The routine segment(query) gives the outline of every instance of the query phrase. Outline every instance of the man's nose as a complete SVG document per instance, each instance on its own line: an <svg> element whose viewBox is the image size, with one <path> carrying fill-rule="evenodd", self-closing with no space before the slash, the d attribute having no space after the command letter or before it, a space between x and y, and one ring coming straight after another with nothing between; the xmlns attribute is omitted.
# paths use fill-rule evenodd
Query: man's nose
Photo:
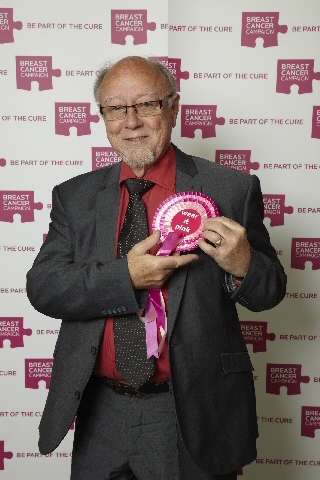
<svg viewBox="0 0 320 480"><path fill-rule="evenodd" d="M138 114L135 106L129 106L128 108L127 106L127 111L125 120L125 124L127 128L136 128L143 125L143 121L142 118Z"/></svg>

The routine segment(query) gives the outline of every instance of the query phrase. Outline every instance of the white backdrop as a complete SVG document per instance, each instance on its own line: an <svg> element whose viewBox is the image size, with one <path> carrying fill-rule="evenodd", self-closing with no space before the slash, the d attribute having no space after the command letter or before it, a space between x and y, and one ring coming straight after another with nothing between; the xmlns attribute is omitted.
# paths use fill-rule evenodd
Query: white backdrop
<svg viewBox="0 0 320 480"><path fill-rule="evenodd" d="M170 2L163 0L117 0L76 1L2 0L0 4L0 224L1 228L0 331L0 477L7 480L68 479L73 432L69 432L52 456L41 457L37 448L37 429L50 381L52 354L60 323L34 311L25 295L25 275L42 243L48 228L52 187L71 177L119 160L110 147L92 95L92 85L98 68L106 61L133 54L160 57L176 74L180 84L181 112L172 139L182 150L259 176L265 200L266 224L275 247L288 275L288 293L282 304L272 311L258 314L239 308L243 330L254 365L260 433L257 461L240 472L240 478L251 480L318 480L320 476L319 436L320 421L319 294L320 244L319 218L320 208L319 180L320 176L320 3L315 0L258 0L177 0ZM66 107L76 116L65 115Z"/></svg>

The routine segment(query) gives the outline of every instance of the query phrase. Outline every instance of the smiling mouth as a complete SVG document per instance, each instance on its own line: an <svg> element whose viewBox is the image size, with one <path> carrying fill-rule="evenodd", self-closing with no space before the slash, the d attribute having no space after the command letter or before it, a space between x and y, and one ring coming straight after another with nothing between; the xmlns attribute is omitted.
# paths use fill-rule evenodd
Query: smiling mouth
<svg viewBox="0 0 320 480"><path fill-rule="evenodd" d="M144 136L138 136L140 137L128 138L126 139L127 141L132 142L140 141L148 137Z"/></svg>

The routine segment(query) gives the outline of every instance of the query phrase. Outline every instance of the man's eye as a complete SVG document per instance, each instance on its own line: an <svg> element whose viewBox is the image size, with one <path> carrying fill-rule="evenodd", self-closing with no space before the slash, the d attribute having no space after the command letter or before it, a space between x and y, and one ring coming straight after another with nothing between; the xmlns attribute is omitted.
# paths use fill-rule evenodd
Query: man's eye
<svg viewBox="0 0 320 480"><path fill-rule="evenodd" d="M109 106L108 109L110 112L118 112L123 111L124 108L125 110L125 107L123 106Z"/></svg>
<svg viewBox="0 0 320 480"><path fill-rule="evenodd" d="M154 102L144 102L140 104L141 107L146 109L151 108L154 106L153 103Z"/></svg>

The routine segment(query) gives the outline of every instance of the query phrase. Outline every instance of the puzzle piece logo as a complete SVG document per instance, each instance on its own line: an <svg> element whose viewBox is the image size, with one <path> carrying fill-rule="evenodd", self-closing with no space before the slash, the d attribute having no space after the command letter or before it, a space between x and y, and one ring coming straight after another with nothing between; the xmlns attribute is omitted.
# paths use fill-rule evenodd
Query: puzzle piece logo
<svg viewBox="0 0 320 480"><path fill-rule="evenodd" d="M267 352L267 340L274 341L277 336L273 333L268 333L267 330L268 325L267 322L251 321L240 321L241 329L243 336L245 340L246 344L252 344L254 353Z"/></svg>
<svg viewBox="0 0 320 480"><path fill-rule="evenodd" d="M249 174L251 169L254 170L258 170L260 166L258 162L250 162L251 154L251 150L216 150L215 162L224 166L238 170Z"/></svg>
<svg viewBox="0 0 320 480"><path fill-rule="evenodd" d="M6 159L2 158L0 158L0 167L5 167L6 165Z"/></svg>
<svg viewBox="0 0 320 480"><path fill-rule="evenodd" d="M0 221L13 223L14 219L13 216L18 213L21 217L21 222L34 222L34 210L42 210L43 204L39 202L37 203L34 202L34 191L0 191Z"/></svg>
<svg viewBox="0 0 320 480"><path fill-rule="evenodd" d="M48 234L46 233L44 234L43 235L43 242L45 242Z"/></svg>
<svg viewBox="0 0 320 480"><path fill-rule="evenodd" d="M174 77L176 81L177 85L177 91L180 92L181 90L181 86L180 81L181 79L188 80L190 75L188 71L182 71L181 68L181 64L182 62L180 58L174 58L163 56L159 57L149 57L150 59L158 62L163 64L171 73Z"/></svg>
<svg viewBox="0 0 320 480"><path fill-rule="evenodd" d="M217 105L182 105L181 122L181 137L195 138L195 130L200 129L202 132L202 139L216 137L216 125L224 125L226 120L222 117L216 117Z"/></svg>
<svg viewBox="0 0 320 480"><path fill-rule="evenodd" d="M76 416L73 420L73 421L69 429L70 430L72 430L72 432L75 428L76 420Z"/></svg>
<svg viewBox="0 0 320 480"><path fill-rule="evenodd" d="M13 21L13 8L0 8L0 44L7 43L13 43L14 39L13 30L21 30L23 25L21 21Z"/></svg>
<svg viewBox="0 0 320 480"><path fill-rule="evenodd" d="M292 238L291 259L291 268L303 270L305 269L305 262L308 261L312 262L312 270L320 269L320 238Z"/></svg>
<svg viewBox="0 0 320 480"><path fill-rule="evenodd" d="M92 147L92 171L108 166L110 166L121 161L122 159L115 150L111 147Z"/></svg>
<svg viewBox="0 0 320 480"><path fill-rule="evenodd" d="M278 33L282 33L285 34L288 30L288 25L279 25L279 12L242 12L242 23L241 46L256 48L256 38L262 38L264 42L264 48L278 46Z"/></svg>
<svg viewBox="0 0 320 480"><path fill-rule="evenodd" d="M237 475L239 476L243 475L243 469L241 468L237 471Z"/></svg>
<svg viewBox="0 0 320 480"><path fill-rule="evenodd" d="M133 45L146 44L148 39L147 34L148 30L153 31L156 29L156 22L147 22L147 10L111 10L111 43L115 44L124 45L126 44L126 37L130 34L133 38Z"/></svg>
<svg viewBox="0 0 320 480"><path fill-rule="evenodd" d="M294 395L301 394L301 383L309 383L310 379L310 376L302 376L301 369L302 371L302 365L294 364L271 364L267 363L266 382L266 393L277 395L281 394L280 393L280 387L284 386L287 387L287 395Z"/></svg>
<svg viewBox="0 0 320 480"><path fill-rule="evenodd" d="M4 340L10 340L11 348L24 347L24 335L29 336L33 333L31 329L24 329L23 323L24 317L0 317L0 348L3 348L4 344Z"/></svg>
<svg viewBox="0 0 320 480"><path fill-rule="evenodd" d="M39 85L39 91L53 89L52 78L53 76L57 77L61 77L61 70L52 68L52 56L16 56L16 76L17 88L30 91L32 81L37 81Z"/></svg>
<svg viewBox="0 0 320 480"><path fill-rule="evenodd" d="M77 136L87 135L91 134L90 122L98 123L100 119L98 115L90 115L90 103L77 103L71 102L65 103L55 102L55 134L61 135L70 136L70 127L77 127Z"/></svg>
<svg viewBox="0 0 320 480"><path fill-rule="evenodd" d="M312 127L312 131L311 138L315 138L320 139L320 106L314 106L313 108ZM1 158L0 160L1 162Z"/></svg>
<svg viewBox="0 0 320 480"><path fill-rule="evenodd" d="M1 440L0 443L0 471L5 469L4 464L4 460L7 459L12 459L13 455L13 452L7 451L5 451L4 445L4 441Z"/></svg>
<svg viewBox="0 0 320 480"><path fill-rule="evenodd" d="M320 407L310 406L302 406L301 415L301 436L309 437L310 438L315 438L315 430L320 429Z"/></svg>
<svg viewBox="0 0 320 480"><path fill-rule="evenodd" d="M51 380L52 369L53 363L53 359L25 359L25 388L35 389L39 389L39 381L45 381L46 385L46 389L49 389Z"/></svg>
<svg viewBox="0 0 320 480"><path fill-rule="evenodd" d="M284 225L284 213L292 214L294 210L292 206L285 207L285 195L279 194L280 195L274 194L263 194L264 210L264 216L270 219L270 226L279 226Z"/></svg>
<svg viewBox="0 0 320 480"><path fill-rule="evenodd" d="M314 72L314 60L310 59L286 59L282 60L278 60L277 71L276 93L291 94L291 86L295 84L298 85L299 89L298 93L300 94L313 93L313 88L312 81L315 79L320 80L320 72Z"/></svg>

